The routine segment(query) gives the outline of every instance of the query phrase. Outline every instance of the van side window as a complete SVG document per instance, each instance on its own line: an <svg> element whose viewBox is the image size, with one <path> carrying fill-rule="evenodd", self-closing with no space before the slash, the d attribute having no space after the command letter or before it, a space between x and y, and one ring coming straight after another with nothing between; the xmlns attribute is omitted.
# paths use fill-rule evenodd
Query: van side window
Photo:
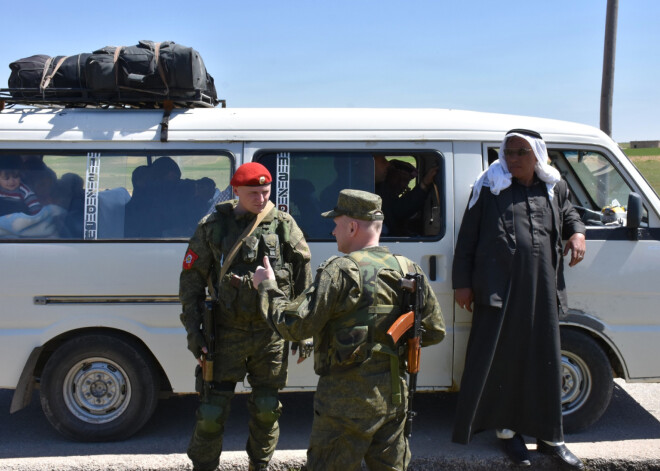
<svg viewBox="0 0 660 471"><path fill-rule="evenodd" d="M573 203L577 208L587 226L606 226L619 227L625 224L626 207L628 203L628 196L633 190L619 172L603 154L589 150L565 150L549 149L548 153L553 166L557 168L567 182L571 190ZM645 208L642 220L648 224L648 214Z"/></svg>
<svg viewBox="0 0 660 471"><path fill-rule="evenodd" d="M309 241L333 240L331 233L334 227L334 221L320 217L321 212L334 208L340 191L347 188L358 189L378 193L383 200L385 219L383 239L407 240L423 237L440 237L444 232L444 215L440 213L444 203L442 184L443 167L441 156L436 152L384 151L380 152L360 151L318 151L280 150L272 152L266 151L258 153L254 158L269 169L274 180L271 198L277 206L293 215ZM432 170L433 181L422 190L420 185L427 172Z"/></svg>
<svg viewBox="0 0 660 471"><path fill-rule="evenodd" d="M210 212L219 200L231 198L230 178L231 160L227 155L194 155L177 153L165 155L121 155L99 152L88 153L28 154L16 156L21 160L20 176L24 186L32 191L40 206L37 212L21 211L8 212L0 194L0 239L15 239L118 240L125 239L167 239L190 238L202 216ZM3 161L11 161L17 157L0 154L0 168Z"/></svg>

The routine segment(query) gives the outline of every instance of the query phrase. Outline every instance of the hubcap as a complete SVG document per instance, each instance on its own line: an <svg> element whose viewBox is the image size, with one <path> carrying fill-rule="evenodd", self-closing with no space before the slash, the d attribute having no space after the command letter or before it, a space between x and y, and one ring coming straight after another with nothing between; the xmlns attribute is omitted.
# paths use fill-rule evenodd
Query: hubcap
<svg viewBox="0 0 660 471"><path fill-rule="evenodd" d="M582 407L590 395L592 386L592 380L590 371L586 364L581 358L570 352L562 351L562 407L564 415L574 412Z"/></svg>
<svg viewBox="0 0 660 471"><path fill-rule="evenodd" d="M67 373L63 386L63 396L67 407L73 415L84 422L98 424L110 422L120 416L126 409L130 403L131 393L130 381L122 368L117 364L105 358L93 357L76 363Z"/></svg>

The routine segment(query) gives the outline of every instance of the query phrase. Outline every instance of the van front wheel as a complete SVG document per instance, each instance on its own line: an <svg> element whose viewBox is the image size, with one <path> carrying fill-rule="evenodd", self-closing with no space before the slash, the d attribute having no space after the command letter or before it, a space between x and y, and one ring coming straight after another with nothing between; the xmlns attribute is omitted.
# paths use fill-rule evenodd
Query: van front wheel
<svg viewBox="0 0 660 471"><path fill-rule="evenodd" d="M50 423L62 434L71 439L81 441L105 441L125 439L141 428L151 416L157 404L158 387L158 376L146 351L135 343L117 336L99 334L80 337L69 340L56 350L45 365L41 380L40 395L42 408Z"/></svg>
<svg viewBox="0 0 660 471"><path fill-rule="evenodd" d="M590 426L600 418L607 408L611 399L613 387L613 379L611 366L605 353L593 338L585 334L568 329L562 329L561 334L562 384L562 403L564 430L569 433L581 430Z"/></svg>

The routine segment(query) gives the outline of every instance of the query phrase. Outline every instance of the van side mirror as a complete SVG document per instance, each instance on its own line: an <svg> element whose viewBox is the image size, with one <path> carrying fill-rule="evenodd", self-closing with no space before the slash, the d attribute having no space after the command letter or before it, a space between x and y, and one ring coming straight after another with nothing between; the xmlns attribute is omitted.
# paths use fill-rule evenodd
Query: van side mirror
<svg viewBox="0 0 660 471"><path fill-rule="evenodd" d="M628 198L628 202L626 220L626 226L629 232L629 236L631 240L639 240L638 230L641 224L642 214L642 203L641 196L635 192L631 192Z"/></svg>

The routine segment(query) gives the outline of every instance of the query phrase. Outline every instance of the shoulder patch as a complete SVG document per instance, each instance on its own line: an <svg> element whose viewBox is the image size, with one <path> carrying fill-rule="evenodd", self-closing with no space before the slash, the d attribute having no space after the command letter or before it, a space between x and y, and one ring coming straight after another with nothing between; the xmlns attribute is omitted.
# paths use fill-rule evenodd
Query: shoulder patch
<svg viewBox="0 0 660 471"><path fill-rule="evenodd" d="M193 266L194 262L198 259L198 255L191 249L189 248L184 257L183 264L183 268L184 270L188 270Z"/></svg>

